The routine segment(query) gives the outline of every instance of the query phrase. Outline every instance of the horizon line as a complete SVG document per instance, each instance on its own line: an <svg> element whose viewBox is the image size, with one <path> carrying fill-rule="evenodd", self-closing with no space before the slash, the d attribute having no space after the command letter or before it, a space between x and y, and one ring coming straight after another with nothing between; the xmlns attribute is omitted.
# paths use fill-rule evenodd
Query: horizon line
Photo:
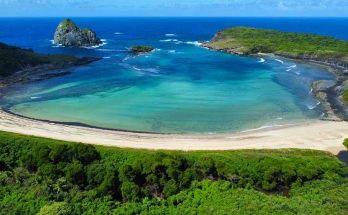
<svg viewBox="0 0 348 215"><path fill-rule="evenodd" d="M76 18L348 18L348 16L71 16L67 15L65 16L0 16L0 18L63 18L67 17Z"/></svg>

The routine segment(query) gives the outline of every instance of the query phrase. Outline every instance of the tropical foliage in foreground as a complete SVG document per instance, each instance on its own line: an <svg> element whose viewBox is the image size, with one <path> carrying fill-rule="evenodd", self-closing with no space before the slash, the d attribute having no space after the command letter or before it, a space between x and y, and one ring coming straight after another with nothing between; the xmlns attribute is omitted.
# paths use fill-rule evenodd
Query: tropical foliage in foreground
<svg viewBox="0 0 348 215"><path fill-rule="evenodd" d="M301 33L285 32L274 30L259 29L244 27L233 27L235 28L230 28L220 31L214 39L209 45L217 49L230 49L246 54L255 54L260 52L267 53L274 53L292 56L308 56L339 59L348 62L348 42L336 39L332 37Z"/></svg>
<svg viewBox="0 0 348 215"><path fill-rule="evenodd" d="M0 214L151 214L318 214L348 214L348 208L348 168L333 156L325 152L302 150L280 150L209 152L172 152L137 150L100 147L86 145L0 132Z"/></svg>

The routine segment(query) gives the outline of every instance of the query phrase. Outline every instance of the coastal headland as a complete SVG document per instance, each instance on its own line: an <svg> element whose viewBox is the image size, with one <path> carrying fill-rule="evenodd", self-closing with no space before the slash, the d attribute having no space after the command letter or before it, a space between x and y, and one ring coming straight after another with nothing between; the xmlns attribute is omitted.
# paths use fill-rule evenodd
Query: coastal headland
<svg viewBox="0 0 348 215"><path fill-rule="evenodd" d="M348 91L348 42L330 37L311 34L287 32L283 32L275 30L260 29L245 27L234 27L225 29L217 32L210 42L203 43L203 47L210 49L238 55L265 56L275 56L301 61L312 64L317 64L326 67L328 71L336 75L336 80L333 84L323 80L312 83L313 93L320 101L325 113L323 120L339 121L348 119L348 110L347 102L344 96Z"/></svg>

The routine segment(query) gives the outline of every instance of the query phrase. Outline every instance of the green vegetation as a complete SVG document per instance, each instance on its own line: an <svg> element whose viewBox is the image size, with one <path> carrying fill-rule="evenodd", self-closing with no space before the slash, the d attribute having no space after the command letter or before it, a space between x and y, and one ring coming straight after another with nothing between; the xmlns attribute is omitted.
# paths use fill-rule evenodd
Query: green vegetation
<svg viewBox="0 0 348 215"><path fill-rule="evenodd" d="M77 25L70 19L65 19L60 23L60 27L63 28L77 28Z"/></svg>
<svg viewBox="0 0 348 215"><path fill-rule="evenodd" d="M345 90L343 94L343 100L347 107L348 105L348 90Z"/></svg>
<svg viewBox="0 0 348 215"><path fill-rule="evenodd" d="M315 35L311 34L283 32L274 30L270 30L241 27L237 27L233 28L229 28L219 32L215 38L207 45L217 49L225 49L239 53L246 54L255 54L260 52L267 53L274 53L282 55L297 57L302 56L311 56L328 59L338 59L347 62L348 60L348 42L336 39L331 37Z"/></svg>
<svg viewBox="0 0 348 215"><path fill-rule="evenodd" d="M348 139L345 139L344 144L343 142L344 145L347 149L348 151Z"/></svg>
<svg viewBox="0 0 348 215"><path fill-rule="evenodd" d="M135 54L145 53L150 52L154 50L154 48L150 46L132 46L130 49L131 52Z"/></svg>
<svg viewBox="0 0 348 215"><path fill-rule="evenodd" d="M0 132L0 214L142 214L338 214L348 214L348 168L333 156L325 152L305 150L254 150L215 152L197 152L151 151L100 147Z"/></svg>
<svg viewBox="0 0 348 215"><path fill-rule="evenodd" d="M70 56L58 55L46 55L38 54L34 53L32 49L22 49L17 47L11 46L5 44L0 42L0 77L6 77L11 75L18 71L28 67L32 67L49 64L53 64L58 66L63 65L69 64L73 65L81 60L80 58Z"/></svg>

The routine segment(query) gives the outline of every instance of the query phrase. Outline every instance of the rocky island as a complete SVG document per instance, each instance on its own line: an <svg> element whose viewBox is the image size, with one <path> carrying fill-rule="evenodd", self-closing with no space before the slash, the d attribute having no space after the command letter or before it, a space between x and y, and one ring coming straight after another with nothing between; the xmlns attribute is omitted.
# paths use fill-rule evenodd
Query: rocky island
<svg viewBox="0 0 348 215"><path fill-rule="evenodd" d="M73 21L69 19L64 19L58 26L55 32L54 37L54 43L58 45L61 45L65 47L89 47L98 45L102 44L102 43L101 39L97 37L96 33L90 29L87 28L83 29L79 28Z"/></svg>
<svg viewBox="0 0 348 215"><path fill-rule="evenodd" d="M154 48L150 46L147 46L144 45L140 46L134 46L130 47L130 51L131 53L136 55L150 52L154 50L156 48Z"/></svg>
<svg viewBox="0 0 348 215"><path fill-rule="evenodd" d="M330 37L303 33L281 32L281 31L243 27L235 27L223 30L216 33L212 40L203 44L204 47L215 50L238 55L273 55L295 60L299 60L323 65L328 67L330 72L336 74L336 80L332 83L326 83L326 81L317 81L312 84L313 91L316 96L321 102L326 114L324 119L331 120L348 120L348 42Z"/></svg>
<svg viewBox="0 0 348 215"><path fill-rule="evenodd" d="M72 56L62 55L57 55L39 54L35 53L32 49L23 49L18 47L12 46L2 43L0 43L0 88L9 85L20 82L26 82L34 80L39 80L57 77L70 74L70 72L65 71L61 72L57 72L53 73L48 71L60 69L65 69L70 67L82 65L90 63L99 60L99 58L80 58Z"/></svg>

